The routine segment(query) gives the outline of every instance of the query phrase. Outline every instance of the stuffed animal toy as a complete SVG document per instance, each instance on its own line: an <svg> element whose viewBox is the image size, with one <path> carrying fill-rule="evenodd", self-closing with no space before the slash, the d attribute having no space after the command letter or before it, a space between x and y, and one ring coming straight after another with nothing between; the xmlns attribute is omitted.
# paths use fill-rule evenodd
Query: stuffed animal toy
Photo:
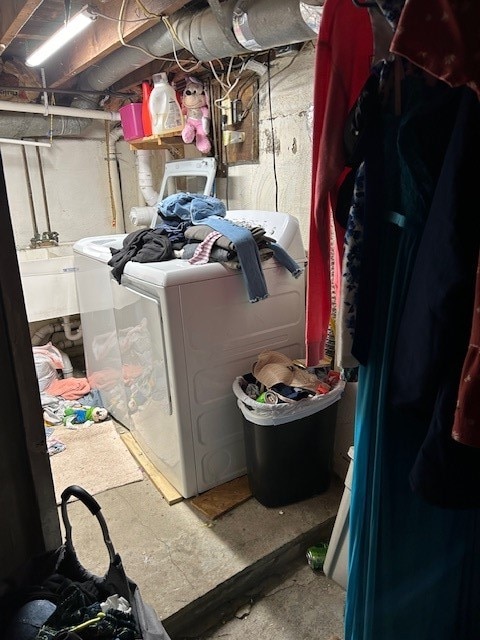
<svg viewBox="0 0 480 640"><path fill-rule="evenodd" d="M108 415L108 411L102 407L81 406L79 407L66 407L64 413L64 422L66 426L77 424L100 422L105 420Z"/></svg>
<svg viewBox="0 0 480 640"><path fill-rule="evenodd" d="M208 136L210 129L210 112L208 102L208 97L203 84L197 78L189 77L187 81L182 98L182 110L186 118L184 127L182 131L182 138L184 142L188 144L194 142L198 150L206 155L211 149L211 144Z"/></svg>

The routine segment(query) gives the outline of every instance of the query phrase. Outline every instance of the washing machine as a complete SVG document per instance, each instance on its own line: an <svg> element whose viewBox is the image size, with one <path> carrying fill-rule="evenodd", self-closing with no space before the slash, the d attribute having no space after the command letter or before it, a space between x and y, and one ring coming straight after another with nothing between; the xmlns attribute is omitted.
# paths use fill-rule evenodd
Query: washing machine
<svg viewBox="0 0 480 640"><path fill-rule="evenodd" d="M121 248L124 236L117 235L81 239L73 246L87 373L91 385L99 389L110 414L128 429L151 462L186 499L246 473L242 416L231 388L235 377L250 371L260 351L270 349L281 351L293 358L304 355L305 277L296 278L273 258L263 262L262 266L269 295L266 299L253 303L249 302L242 273L219 263L195 265L181 259L149 263L127 262L120 285L110 274L111 247ZM240 210L227 212L227 219L244 224L260 226L300 265L305 266L306 259L297 219L286 213Z"/></svg>

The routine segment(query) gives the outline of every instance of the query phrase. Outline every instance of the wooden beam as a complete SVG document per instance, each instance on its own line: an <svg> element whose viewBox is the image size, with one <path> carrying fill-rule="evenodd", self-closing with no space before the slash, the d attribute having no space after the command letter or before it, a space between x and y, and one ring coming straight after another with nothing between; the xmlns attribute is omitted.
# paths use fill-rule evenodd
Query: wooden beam
<svg viewBox="0 0 480 640"><path fill-rule="evenodd" d="M131 433L127 432L120 434L120 436L132 455L143 469L153 484L160 492L170 506L184 500L183 497L153 464L140 447Z"/></svg>
<svg viewBox="0 0 480 640"><path fill-rule="evenodd" d="M47 74L49 87L62 87L64 83L122 46L117 33L118 22L98 17L94 24L78 38L68 54L63 54L60 64L58 58L48 67ZM128 42L159 22L159 18L154 18L138 22L137 20L142 17L135 3L128 3L123 17L125 21L122 32L124 40ZM170 15L187 4L188 0L144 0L143 4L147 10L157 15ZM103 6L100 12L115 18L119 16L122 0L112 0L107 4Z"/></svg>
<svg viewBox="0 0 480 640"><path fill-rule="evenodd" d="M5 50L38 7L42 4L43 0L2 0L0 4L0 42Z"/></svg>

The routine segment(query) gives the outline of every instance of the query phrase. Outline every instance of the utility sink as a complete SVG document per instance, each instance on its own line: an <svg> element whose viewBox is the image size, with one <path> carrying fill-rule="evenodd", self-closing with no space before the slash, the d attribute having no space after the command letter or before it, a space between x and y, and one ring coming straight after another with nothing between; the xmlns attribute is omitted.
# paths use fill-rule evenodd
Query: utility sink
<svg viewBox="0 0 480 640"><path fill-rule="evenodd" d="M30 322L78 314L79 310L76 291L75 270L73 259L73 243L61 243L56 245L33 248L17 249L17 254L28 321Z"/></svg>

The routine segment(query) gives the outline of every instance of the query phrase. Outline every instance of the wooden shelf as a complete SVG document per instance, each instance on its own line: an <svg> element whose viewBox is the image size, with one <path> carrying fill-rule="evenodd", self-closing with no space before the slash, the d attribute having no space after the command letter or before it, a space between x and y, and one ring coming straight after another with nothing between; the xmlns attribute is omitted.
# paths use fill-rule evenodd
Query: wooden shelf
<svg viewBox="0 0 480 640"><path fill-rule="evenodd" d="M183 147L183 141L181 135L181 130L160 136L161 135L154 135L138 139L129 140L130 147L134 149L149 150L169 149L174 148Z"/></svg>

